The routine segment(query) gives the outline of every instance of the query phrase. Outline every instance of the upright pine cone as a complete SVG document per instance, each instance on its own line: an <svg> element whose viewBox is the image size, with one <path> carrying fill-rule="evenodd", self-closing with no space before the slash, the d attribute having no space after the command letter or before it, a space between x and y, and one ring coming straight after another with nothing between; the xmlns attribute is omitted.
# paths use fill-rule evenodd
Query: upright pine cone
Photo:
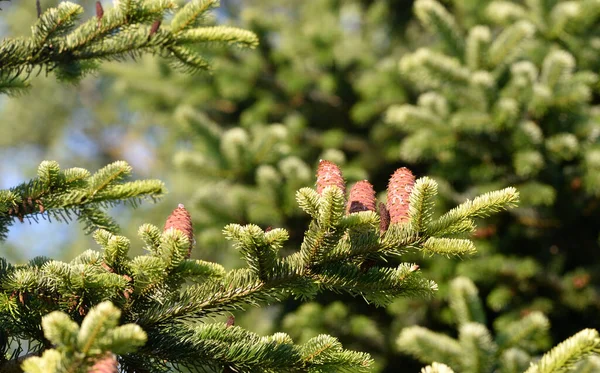
<svg viewBox="0 0 600 373"><path fill-rule="evenodd" d="M345 195L345 182L342 175L341 171L337 165L332 162L325 160L321 160L318 167L317 174L317 192L320 196L323 190L328 186L337 186Z"/></svg>
<svg viewBox="0 0 600 373"><path fill-rule="evenodd" d="M188 237L190 244L188 250L187 258L191 257L190 256L194 240L193 230L190 213L185 209L183 204L179 204L177 208L170 214L165 224L163 231L173 228L178 230L182 232Z"/></svg>
<svg viewBox="0 0 600 373"><path fill-rule="evenodd" d="M349 198L346 211L348 214L361 211L375 211L376 205L376 201L374 187L366 180L358 181L351 189L349 194Z"/></svg>
<svg viewBox="0 0 600 373"><path fill-rule="evenodd" d="M405 222L409 220L408 216L410 196L415 182L415 178L411 171L407 168L403 167L396 170L389 180L387 202L387 207L390 217L391 224Z"/></svg>
<svg viewBox="0 0 600 373"><path fill-rule="evenodd" d="M96 362L88 371L88 373L118 373L118 364L116 359L114 355L109 353L104 357Z"/></svg>

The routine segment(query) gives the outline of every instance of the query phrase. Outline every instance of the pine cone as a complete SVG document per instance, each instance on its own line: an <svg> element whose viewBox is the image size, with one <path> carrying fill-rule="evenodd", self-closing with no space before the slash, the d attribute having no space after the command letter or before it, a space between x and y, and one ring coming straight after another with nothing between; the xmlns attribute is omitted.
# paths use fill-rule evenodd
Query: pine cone
<svg viewBox="0 0 600 373"><path fill-rule="evenodd" d="M391 177L388 186L387 207L390 217L391 224L405 222L409 220L408 214L409 208L409 198L415 182L415 178L411 171L407 168L404 167L397 169Z"/></svg>
<svg viewBox="0 0 600 373"><path fill-rule="evenodd" d="M227 320L226 325L228 327L234 326L235 324L235 317L232 315L230 315Z"/></svg>
<svg viewBox="0 0 600 373"><path fill-rule="evenodd" d="M375 192L373 186L366 180L357 182L350 190L349 198L347 206L347 214L363 211L375 211L376 203Z"/></svg>
<svg viewBox="0 0 600 373"><path fill-rule="evenodd" d="M113 354L107 354L106 356L96 362L88 371L88 373L118 373L118 364L116 359Z"/></svg>
<svg viewBox="0 0 600 373"><path fill-rule="evenodd" d="M342 175L341 171L337 165L332 162L325 160L321 160L318 167L317 174L317 193L321 196L323 190L328 186L337 186L345 195L345 182Z"/></svg>
<svg viewBox="0 0 600 373"><path fill-rule="evenodd" d="M385 233L388 229L390 222L390 215L386 205L380 202L378 206L379 207L380 223L380 232L381 234Z"/></svg>
<svg viewBox="0 0 600 373"><path fill-rule="evenodd" d="M182 232L188 237L190 244L189 246L187 258L190 257L194 239L193 229L191 219L189 212L185 209L183 204L179 204L177 208L171 213L166 222L163 231L173 228L178 230Z"/></svg>

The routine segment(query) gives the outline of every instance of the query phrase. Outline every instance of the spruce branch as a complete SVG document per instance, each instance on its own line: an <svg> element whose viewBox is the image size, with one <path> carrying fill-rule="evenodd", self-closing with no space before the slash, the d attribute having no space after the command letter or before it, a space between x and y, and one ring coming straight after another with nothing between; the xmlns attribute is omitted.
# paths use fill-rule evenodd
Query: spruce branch
<svg viewBox="0 0 600 373"><path fill-rule="evenodd" d="M425 363L442 362L446 364L457 371L461 371L461 358L463 353L463 349L457 340L443 334L434 332L422 327L414 326L403 329L395 342L400 351L413 355Z"/></svg>
<svg viewBox="0 0 600 373"><path fill-rule="evenodd" d="M447 256L455 255L458 256L475 254L476 249L472 241L468 239L447 238L429 237L423 245L422 250L425 255L430 255L435 254Z"/></svg>
<svg viewBox="0 0 600 373"><path fill-rule="evenodd" d="M597 331L592 329L585 329L567 339L559 344L541 358L539 362L532 364L525 373L551 373L566 372L571 370L575 363L586 357L600 352L600 337Z"/></svg>
<svg viewBox="0 0 600 373"><path fill-rule="evenodd" d="M531 358L529 354L522 350L518 348L511 348L502 352L499 358L499 364L502 373L520 373L524 372L529 365Z"/></svg>
<svg viewBox="0 0 600 373"><path fill-rule="evenodd" d="M465 57L465 62L468 68L472 71L476 71L485 67L486 58L485 58L491 39L491 32L489 28L485 26L476 26L470 30L466 40Z"/></svg>
<svg viewBox="0 0 600 373"><path fill-rule="evenodd" d="M438 115L430 109L426 107L417 107L410 105L400 105L398 106L393 106L389 108L386 114L386 121L396 126L400 129L408 131L427 125L429 127L440 128L441 130L444 126L443 118Z"/></svg>
<svg viewBox="0 0 600 373"><path fill-rule="evenodd" d="M532 312L519 320L513 323L512 323L498 333L497 340L500 349L507 349L515 347L521 348L525 351L531 352L535 350L536 346L532 341L542 341L549 332L550 324L548 318L540 312Z"/></svg>
<svg viewBox="0 0 600 373"><path fill-rule="evenodd" d="M482 303L478 295L478 290L475 286L472 281L464 277L457 277L451 281L450 286L449 303L458 325L465 324L469 322L476 322L485 325L486 319Z"/></svg>
<svg viewBox="0 0 600 373"><path fill-rule="evenodd" d="M534 25L527 21L520 21L506 28L491 44L489 48L488 61L488 65L499 68L513 61L512 59L516 58L523 45L524 41L532 37L536 30Z"/></svg>
<svg viewBox="0 0 600 373"><path fill-rule="evenodd" d="M214 323L195 326L180 324L167 328L166 332L156 337L156 343L164 344L165 348L159 350L159 356L171 359L175 356L178 363L183 365L219 368L225 366L235 371L256 372L303 372L320 371L324 369L334 369L338 371L359 372L367 372L372 363L370 357L366 354L343 349L338 340L330 336L320 335L301 345L295 345L290 337L283 333L277 333L271 336L261 337L256 334L226 323ZM151 337L147 345L154 343Z"/></svg>
<svg viewBox="0 0 600 373"><path fill-rule="evenodd" d="M438 2L431 0L419 0L414 5L416 14L420 21L437 33L437 34L444 42L450 53L459 58L464 57L464 38L453 16Z"/></svg>
<svg viewBox="0 0 600 373"><path fill-rule="evenodd" d="M113 367L111 372L116 372L116 362L112 356L111 351L118 354L126 354L134 351L146 342L146 334L139 326L132 324L117 326L121 312L109 302L104 302L99 304L91 310L80 326L70 319L68 315L57 311L42 317L42 327L46 338L54 345L54 349L48 349L39 357L30 357L23 362L22 366L23 372L40 373L48 372L67 373L87 371L94 369Z"/></svg>
<svg viewBox="0 0 600 373"><path fill-rule="evenodd" d="M443 86L448 83L459 87L468 85L470 81L470 73L468 69L462 66L459 60L455 58L423 48L402 58L400 62L400 71L406 75L417 84L425 88L438 88Z"/></svg>
<svg viewBox="0 0 600 373"><path fill-rule="evenodd" d="M425 178L414 181L414 176L404 167L392 176L389 195L396 193L404 201L401 214L404 224L396 220L383 234L380 230L380 216L370 209L347 214L348 203L343 192L343 176L335 164L322 161L318 175L321 192L305 189L298 192L299 202L313 217L300 250L283 258L279 252L290 236L284 229L262 229L255 225L227 225L224 232L248 263L248 267L228 271L216 264L188 258L192 235L191 216L181 205L171 214L163 230L148 224L141 226L139 232L146 246L147 254L129 258L130 240L100 229L93 235L103 252L86 251L69 263L40 258L26 265L16 267L6 266L0 303L0 320L12 320L12 330L19 335L38 341L43 340L35 326L39 321L39 314L27 313L32 308L47 312L58 310L65 312L57 323L65 326L48 330L48 336L57 346L57 350L48 350L32 363L61 358L61 346L69 346L74 339L83 354L92 354L94 358L84 363L110 369L115 365L109 352L116 353L123 367L199 366L254 371L275 372L283 370L312 371L329 368L361 372L371 364L368 356L343 349L335 339L323 335L297 347L283 334L260 338L233 325L204 322L209 317L252 306L278 302L291 295L305 299L327 290L359 296L376 305L386 305L399 296L431 296L438 288L434 282L423 277L417 264L403 263L393 267L363 264L374 258L400 257L409 250L441 251L448 256L473 248L470 241L429 236L429 229L417 231L413 227L427 221L432 202L421 202L423 198L432 199L437 186L433 180ZM130 170L126 164L113 164L92 175L80 168L62 172L56 163L47 163L39 170L39 183L56 188L66 185L90 190L95 198L117 183L122 183ZM126 343L125 330L111 339L112 347L95 342L98 335L105 333L116 325L112 311L98 313L94 306L108 299L121 308L123 321L135 323L148 334L148 342L136 352L123 355L119 346ZM460 210L460 218L472 220L473 216L496 211L504 199L487 197L474 200L470 209ZM365 181L351 191L351 198L373 208L376 202L373 187ZM17 195L9 190L0 194L0 201L7 203ZM410 221L412 217L423 222L416 224ZM75 323L84 320L80 328Z"/></svg>
<svg viewBox="0 0 600 373"><path fill-rule="evenodd" d="M430 235L445 235L455 230L457 226L475 217L484 217L491 213L496 212L515 206L519 199L519 195L515 188L510 187L499 191L490 192L482 195L472 200L468 200L444 214L430 225L427 230Z"/></svg>
<svg viewBox="0 0 600 373"><path fill-rule="evenodd" d="M413 229L418 232L422 232L426 230L429 224L431 224L433 213L434 200L437 195L437 184L432 179L425 177L416 180L410 196L409 209L408 213Z"/></svg>
<svg viewBox="0 0 600 373"><path fill-rule="evenodd" d="M256 35L248 31L226 26L201 26L207 11L219 5L217 0L192 0L177 12L175 2L168 0L150 0L146 1L122 1L115 7L105 9L100 2L96 2L96 16L78 25L76 20L84 11L80 5L68 1L60 2L56 8L51 8L42 13L33 27L31 38L7 38L0 42L0 93L15 94L26 88L27 77L35 70L55 71L59 79L76 81L91 71L95 70L101 61L118 60L147 53L158 54L186 70L206 70L211 66L194 50L188 47L210 43L218 43L253 48L258 44ZM176 11L170 26L159 28L167 13Z"/></svg>
<svg viewBox="0 0 600 373"><path fill-rule="evenodd" d="M497 346L493 340L491 334L487 328L482 324L474 322L469 322L459 326L459 342L464 353L461 363L463 371L472 372L486 372L493 371L495 361Z"/></svg>
<svg viewBox="0 0 600 373"><path fill-rule="evenodd" d="M173 32L178 32L198 26L199 22L206 15L208 11L218 6L218 0L203 0L201 1L190 1L177 12L173 18L171 25Z"/></svg>
<svg viewBox="0 0 600 373"><path fill-rule="evenodd" d="M61 170L57 162L50 161L43 161L38 168L38 177L7 190L0 191L0 235L4 239L8 231L8 227L14 223L14 217L22 222L25 220L37 222L39 218L51 220L68 221L74 218L85 223L85 229L89 232L94 229L102 228L114 231L118 228L111 218L103 212L102 208L122 202L130 203L134 206L142 199L149 198L153 200L159 199L165 192L163 183L157 180L145 180L126 182L125 179L131 174L131 168L126 162L118 161L101 169L94 174L90 174L87 170L76 168Z"/></svg>
<svg viewBox="0 0 600 373"><path fill-rule="evenodd" d="M517 20L525 18L527 15L527 10L524 6L508 1L493 1L487 6L486 10L486 14L488 18L496 23L503 24L508 24L513 23Z"/></svg>

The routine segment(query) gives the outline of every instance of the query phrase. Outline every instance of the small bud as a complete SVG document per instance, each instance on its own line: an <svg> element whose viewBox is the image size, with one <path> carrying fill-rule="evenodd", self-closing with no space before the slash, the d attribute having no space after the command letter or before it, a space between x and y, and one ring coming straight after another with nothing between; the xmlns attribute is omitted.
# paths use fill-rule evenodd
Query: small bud
<svg viewBox="0 0 600 373"><path fill-rule="evenodd" d="M415 178L411 171L407 168L404 167L397 169L391 177L388 185L387 208L390 215L391 224L405 222L409 220L408 214L409 208L410 196L415 182Z"/></svg>
<svg viewBox="0 0 600 373"><path fill-rule="evenodd" d="M155 20L151 26L150 31L148 36L148 40L157 32L161 24L161 20L159 19L160 20Z"/></svg>
<svg viewBox="0 0 600 373"><path fill-rule="evenodd" d="M380 223L380 232L381 234L385 233L388 229L390 222L390 215L388 210L385 204L380 202L378 206L379 207Z"/></svg>
<svg viewBox="0 0 600 373"><path fill-rule="evenodd" d="M234 325L235 323L235 317L232 315L230 315L227 320L226 325L228 327L230 327Z"/></svg>
<svg viewBox="0 0 600 373"><path fill-rule="evenodd" d="M178 230L182 232L188 237L190 244L187 257L190 257L193 244L194 240L193 228L191 220L191 216L185 208L183 204L179 204L177 208L173 211L166 221L163 231L173 228Z"/></svg>
<svg viewBox="0 0 600 373"><path fill-rule="evenodd" d="M418 266L420 265L414 264L410 267L410 271L413 272L417 271L420 267Z"/></svg>
<svg viewBox="0 0 600 373"><path fill-rule="evenodd" d="M342 175L341 171L337 165L332 162L325 160L321 160L318 167L317 174L317 192L320 196L324 189L329 186L337 186L345 195L345 182Z"/></svg>
<svg viewBox="0 0 600 373"><path fill-rule="evenodd" d="M41 16L42 12L40 1L41 0L36 0L36 5L37 17L39 18Z"/></svg>
<svg viewBox="0 0 600 373"><path fill-rule="evenodd" d="M97 25L100 27L102 18L103 18L104 12L102 5L100 2L101 1L96 1L96 16L98 19Z"/></svg>
<svg viewBox="0 0 600 373"><path fill-rule="evenodd" d="M348 214L356 212L365 211L375 211L376 205L376 201L374 188L367 180L363 180L358 182L351 188L346 212Z"/></svg>

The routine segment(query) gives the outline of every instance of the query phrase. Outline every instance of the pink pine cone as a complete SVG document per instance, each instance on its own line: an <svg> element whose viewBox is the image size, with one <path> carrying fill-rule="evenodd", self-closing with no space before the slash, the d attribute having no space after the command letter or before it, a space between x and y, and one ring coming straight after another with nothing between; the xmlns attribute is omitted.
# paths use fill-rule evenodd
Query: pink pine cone
<svg viewBox="0 0 600 373"><path fill-rule="evenodd" d="M364 181L359 181L351 188L346 210L347 214L362 211L375 211L376 207L376 203L375 192L373 186L366 180L362 180Z"/></svg>
<svg viewBox="0 0 600 373"><path fill-rule="evenodd" d="M190 244L188 251L188 259L191 254L192 244L194 241L194 236L192 224L191 217L190 213L186 210L183 204L179 204L177 208L170 214L165 224L163 231L173 228L178 230L182 232L188 237Z"/></svg>
<svg viewBox="0 0 600 373"><path fill-rule="evenodd" d="M104 357L96 362L88 371L88 373L118 373L118 364L116 359L114 355L109 354Z"/></svg>
<svg viewBox="0 0 600 373"><path fill-rule="evenodd" d="M408 217L410 196L415 182L415 177L409 169L405 167L403 167L396 170L389 180L387 202L387 207L390 217L391 224L405 222L409 220L409 215Z"/></svg>
<svg viewBox="0 0 600 373"><path fill-rule="evenodd" d="M325 160L321 160L318 167L317 174L317 192L320 196L324 189L329 186L337 186L345 195L345 182L343 177L341 171L337 165L332 162Z"/></svg>

